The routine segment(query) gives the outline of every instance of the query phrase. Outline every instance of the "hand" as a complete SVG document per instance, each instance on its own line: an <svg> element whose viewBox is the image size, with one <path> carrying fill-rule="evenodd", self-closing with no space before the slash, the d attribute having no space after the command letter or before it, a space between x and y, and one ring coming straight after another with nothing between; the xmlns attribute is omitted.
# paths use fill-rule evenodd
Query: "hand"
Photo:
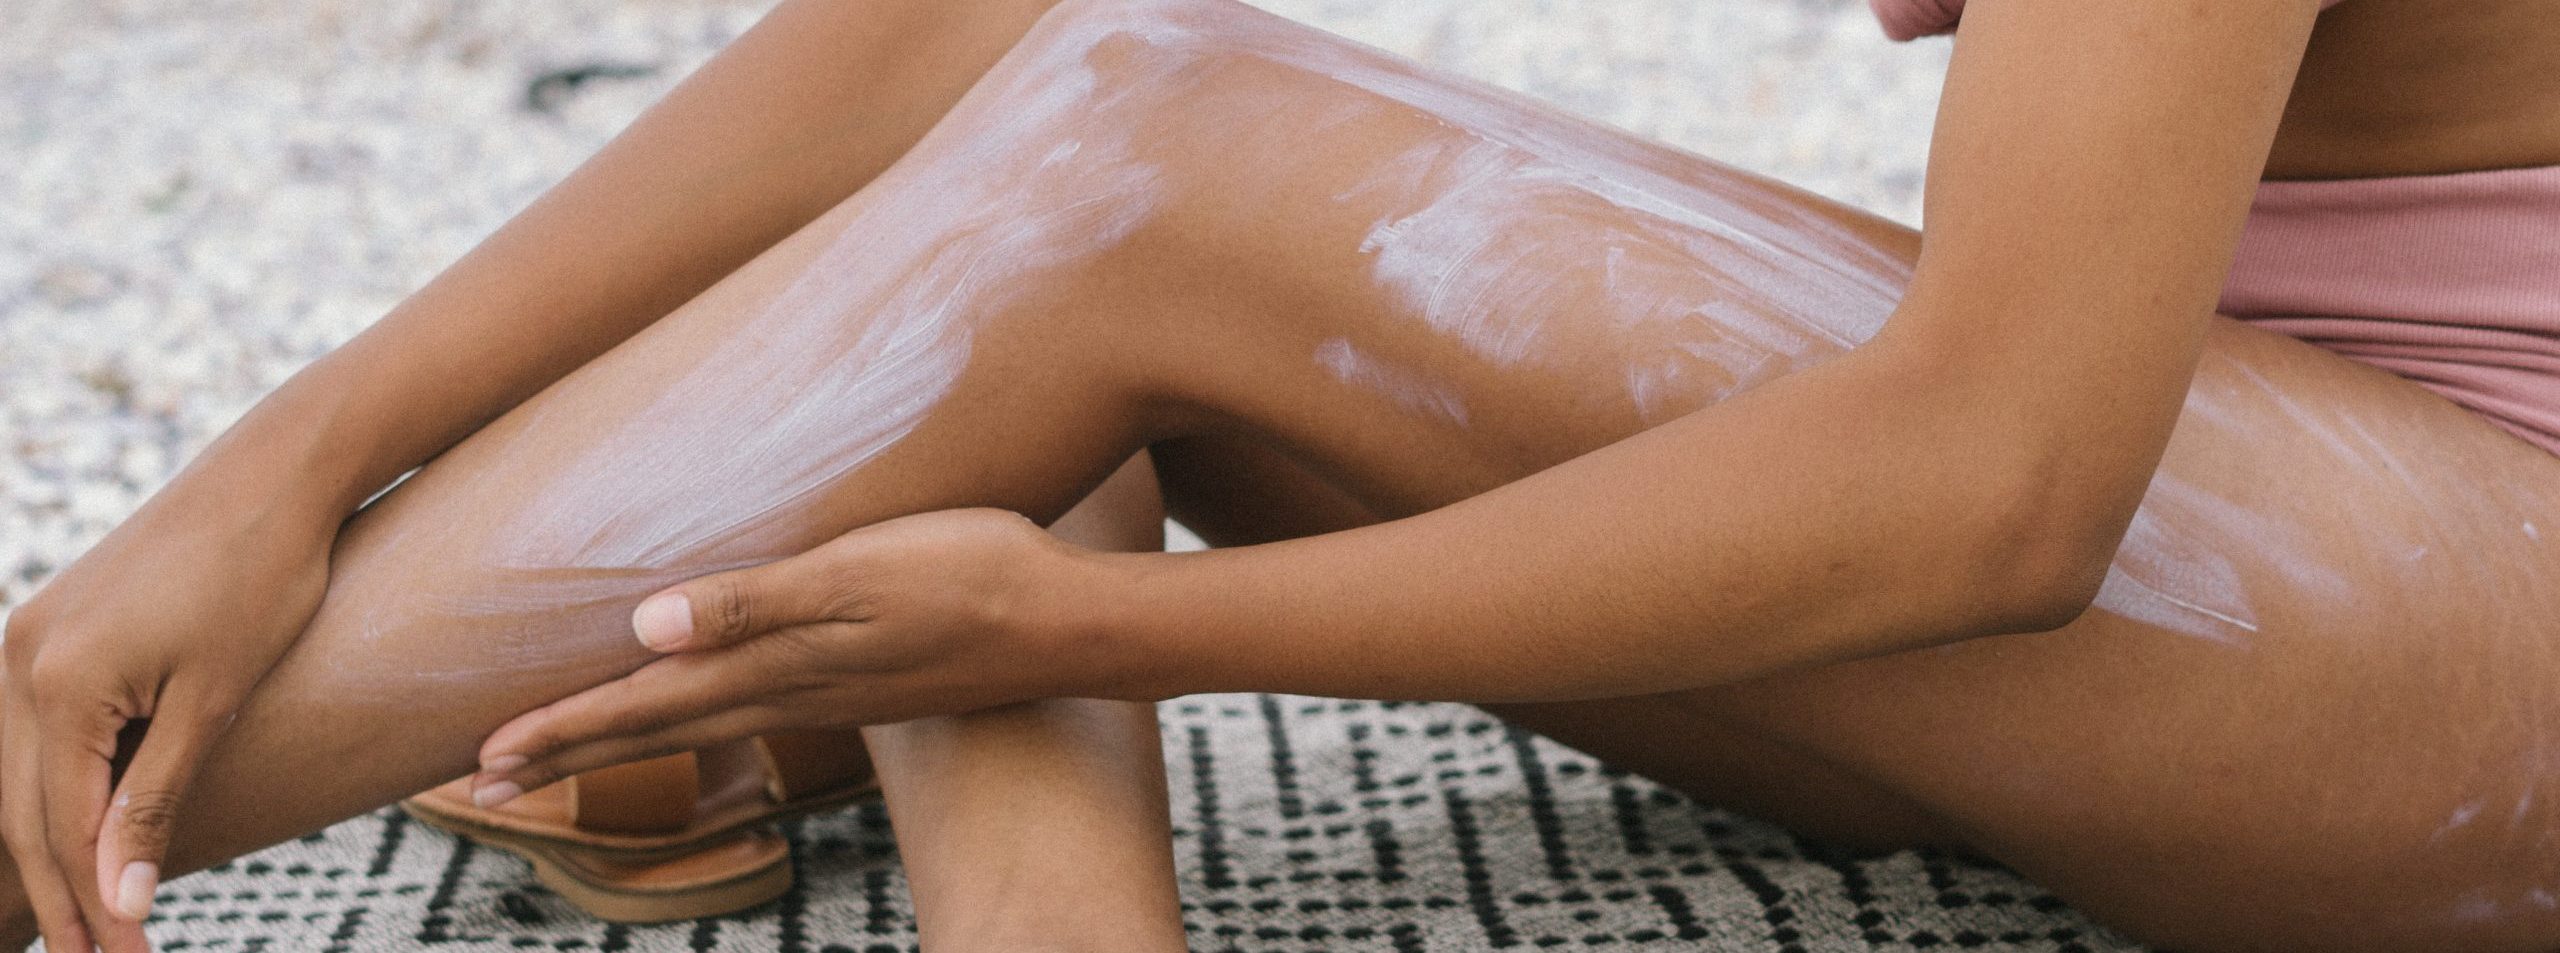
<svg viewBox="0 0 2560 953"><path fill-rule="evenodd" d="M148 911L178 811L196 767L250 691L307 626L325 592L334 522L311 518L255 515L253 508L183 501L163 495L111 534L8 618L0 677L0 827L49 950L147 951L140 921Z"/></svg>
<svg viewBox="0 0 2560 953"><path fill-rule="evenodd" d="M664 655L622 678L520 716L493 732L481 748L473 800L486 808L580 772L791 728L887 723L1072 693L1084 660L1065 658L1046 607L1079 585L1070 581L1082 551L1011 512L973 508L894 519L852 532L798 557L693 580L649 597L633 614L638 640Z"/></svg>

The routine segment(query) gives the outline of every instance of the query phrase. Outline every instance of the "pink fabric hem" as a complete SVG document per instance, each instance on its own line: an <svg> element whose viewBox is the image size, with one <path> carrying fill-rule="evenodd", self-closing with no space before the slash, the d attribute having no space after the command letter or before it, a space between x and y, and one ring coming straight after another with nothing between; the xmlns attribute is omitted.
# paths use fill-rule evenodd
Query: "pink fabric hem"
<svg viewBox="0 0 2560 953"><path fill-rule="evenodd" d="M2219 306L2223 312L2401 375L2477 413L2555 454L2560 454L2560 166L2423 176L2261 183Z"/></svg>
<svg viewBox="0 0 2560 953"><path fill-rule="evenodd" d="M2439 175L2261 183L2219 306L2226 313L2400 375L2477 413L2531 443L2560 455L2560 166ZM1898 42L1957 30L1966 0L1868 0L1885 34Z"/></svg>

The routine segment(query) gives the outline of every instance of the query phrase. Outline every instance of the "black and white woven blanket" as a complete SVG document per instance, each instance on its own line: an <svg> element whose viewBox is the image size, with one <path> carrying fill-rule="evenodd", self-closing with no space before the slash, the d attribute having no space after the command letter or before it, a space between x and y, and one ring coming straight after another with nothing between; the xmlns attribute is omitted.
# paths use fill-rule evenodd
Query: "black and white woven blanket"
<svg viewBox="0 0 2560 953"><path fill-rule="evenodd" d="M1186 923L1196 951L1710 950L1737 953L1975 949L2082 953L2139 950L2013 874L1930 852L1844 857L1760 823L1708 808L1463 706L1330 701L1288 696L1224 695L1185 699L1163 705L1165 742ZM588 918L535 883L525 862L428 829L389 809L165 886L152 931L170 951L778 951L784 953L883 953L916 949L912 911L885 812L877 801L789 825L800 884L778 903L735 917L647 927L610 926Z"/></svg>

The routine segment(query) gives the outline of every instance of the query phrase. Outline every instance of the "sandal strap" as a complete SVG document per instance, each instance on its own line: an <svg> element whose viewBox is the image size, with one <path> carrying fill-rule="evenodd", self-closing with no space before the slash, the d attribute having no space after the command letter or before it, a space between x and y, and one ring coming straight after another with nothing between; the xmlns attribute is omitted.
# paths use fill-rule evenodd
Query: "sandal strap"
<svg viewBox="0 0 2560 953"><path fill-rule="evenodd" d="M692 751L587 771L567 778L571 823L580 829L625 834L672 834L683 830L692 822L699 797L699 767Z"/></svg>
<svg viewBox="0 0 2560 953"><path fill-rule="evenodd" d="M607 833L648 835L681 833L693 822L700 797L700 766L694 752L680 753L583 772L566 780L570 823L579 829ZM870 780L872 771L857 728L797 730L753 738L753 746L764 769L766 794L777 804L839 792Z"/></svg>
<svg viewBox="0 0 2560 953"><path fill-rule="evenodd" d="M778 804L789 804L798 799L833 793L869 781L873 770L857 728L794 730L763 735L754 739L754 746L765 766L767 794Z"/></svg>

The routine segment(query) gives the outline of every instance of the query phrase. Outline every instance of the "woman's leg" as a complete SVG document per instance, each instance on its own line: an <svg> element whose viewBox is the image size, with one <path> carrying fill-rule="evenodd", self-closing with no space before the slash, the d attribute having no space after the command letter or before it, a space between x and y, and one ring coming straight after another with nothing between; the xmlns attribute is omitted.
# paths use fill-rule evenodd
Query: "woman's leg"
<svg viewBox="0 0 2560 953"><path fill-rule="evenodd" d="M891 175L693 303L473 438L349 528L328 607L237 723L190 803L176 857L197 865L343 817L461 771L478 737L512 713L628 669L642 659L622 624L630 603L668 579L783 552L896 513L976 503L1055 515L1143 443L1176 438L1244 440L1276 450L1365 511L1389 518L1463 498L1841 351L1874 330L1899 294L1915 236L1804 195L1416 69L1228 4L1074 4L1048 19ZM2560 466L2412 387L2305 348L2226 325L2103 610L2062 632L1996 639L1698 694L1683 704L1924 808L1934 823L2132 929L2219 946L2529 949L2550 935L2540 784L2554 591L2534 523L2554 510ZM1649 769L1674 774L1681 737L1651 737Z"/></svg>
<svg viewBox="0 0 2560 953"><path fill-rule="evenodd" d="M1185 945L1173 860L1161 744L1152 704L1061 698L866 729L865 738L882 781L924 943L935 950L1032 949L1183 950ZM1155 551L1163 546L1163 511L1152 474L1143 459L1129 464L1050 527L1078 546L1117 551Z"/></svg>

